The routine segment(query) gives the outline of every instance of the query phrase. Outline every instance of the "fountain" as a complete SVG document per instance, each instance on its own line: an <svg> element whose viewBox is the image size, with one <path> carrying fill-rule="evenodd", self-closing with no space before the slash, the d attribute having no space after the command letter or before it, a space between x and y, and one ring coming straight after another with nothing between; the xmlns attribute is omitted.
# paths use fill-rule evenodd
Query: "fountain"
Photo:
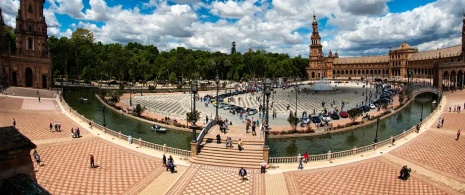
<svg viewBox="0 0 465 195"><path fill-rule="evenodd" d="M333 90L333 86L332 88L331 83L330 81L323 80L321 77L320 80L317 81L313 83L313 84L310 88L311 90L316 91L328 91Z"/></svg>

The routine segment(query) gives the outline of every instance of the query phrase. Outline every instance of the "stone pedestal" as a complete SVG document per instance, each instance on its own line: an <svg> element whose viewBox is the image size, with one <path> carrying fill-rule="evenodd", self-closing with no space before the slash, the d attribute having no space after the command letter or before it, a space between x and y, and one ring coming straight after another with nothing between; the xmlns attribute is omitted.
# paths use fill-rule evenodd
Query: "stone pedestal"
<svg viewBox="0 0 465 195"><path fill-rule="evenodd" d="M261 149L263 149L263 160L267 163L268 163L269 153L269 147L267 146L265 146Z"/></svg>
<svg viewBox="0 0 465 195"><path fill-rule="evenodd" d="M198 146L197 148L197 142L192 142L190 143L191 145L191 157L193 157L197 155L197 150Z"/></svg>

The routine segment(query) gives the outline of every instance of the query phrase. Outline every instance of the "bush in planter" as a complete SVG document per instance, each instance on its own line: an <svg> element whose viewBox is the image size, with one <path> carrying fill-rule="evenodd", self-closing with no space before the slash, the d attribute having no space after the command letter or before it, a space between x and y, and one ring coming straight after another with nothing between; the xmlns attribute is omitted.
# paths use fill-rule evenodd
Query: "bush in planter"
<svg viewBox="0 0 465 195"><path fill-rule="evenodd" d="M283 130L280 132L280 135L286 135L287 133L287 131Z"/></svg>

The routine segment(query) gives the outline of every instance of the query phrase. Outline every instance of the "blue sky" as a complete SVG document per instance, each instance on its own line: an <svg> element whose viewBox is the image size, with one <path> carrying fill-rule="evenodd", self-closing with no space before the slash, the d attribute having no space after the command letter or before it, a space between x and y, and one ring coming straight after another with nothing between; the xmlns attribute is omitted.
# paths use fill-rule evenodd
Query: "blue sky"
<svg viewBox="0 0 465 195"><path fill-rule="evenodd" d="M107 43L126 43L130 41L156 45L160 50L166 51L179 46L194 49L229 52L231 42L236 41L238 52L246 52L249 48L266 50L270 52L287 53L291 56L300 55L308 58L309 50L308 46L313 12L317 16L324 52L337 51L342 56L386 55L390 45L396 47L403 42L407 42L421 51L453 46L461 44L460 40L463 12L465 5L463 0L327 0L242 0L238 1L228 0L219 1L215 0L46 0L44 12L48 26L48 36L69 36L77 28L86 28L94 33L95 40ZM19 0L1 0L0 5L6 25L14 26L16 11L19 5Z"/></svg>

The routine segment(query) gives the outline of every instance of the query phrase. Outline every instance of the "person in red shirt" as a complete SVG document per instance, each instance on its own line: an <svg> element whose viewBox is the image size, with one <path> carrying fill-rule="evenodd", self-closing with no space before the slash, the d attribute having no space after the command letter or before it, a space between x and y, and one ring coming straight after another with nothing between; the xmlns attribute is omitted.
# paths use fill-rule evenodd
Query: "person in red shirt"
<svg viewBox="0 0 465 195"><path fill-rule="evenodd" d="M307 163L309 159L309 156L307 152L305 152L304 156L304 160L306 164Z"/></svg>
<svg viewBox="0 0 465 195"><path fill-rule="evenodd" d="M90 166L91 168L95 168L94 161L94 157L91 153L90 156Z"/></svg>

